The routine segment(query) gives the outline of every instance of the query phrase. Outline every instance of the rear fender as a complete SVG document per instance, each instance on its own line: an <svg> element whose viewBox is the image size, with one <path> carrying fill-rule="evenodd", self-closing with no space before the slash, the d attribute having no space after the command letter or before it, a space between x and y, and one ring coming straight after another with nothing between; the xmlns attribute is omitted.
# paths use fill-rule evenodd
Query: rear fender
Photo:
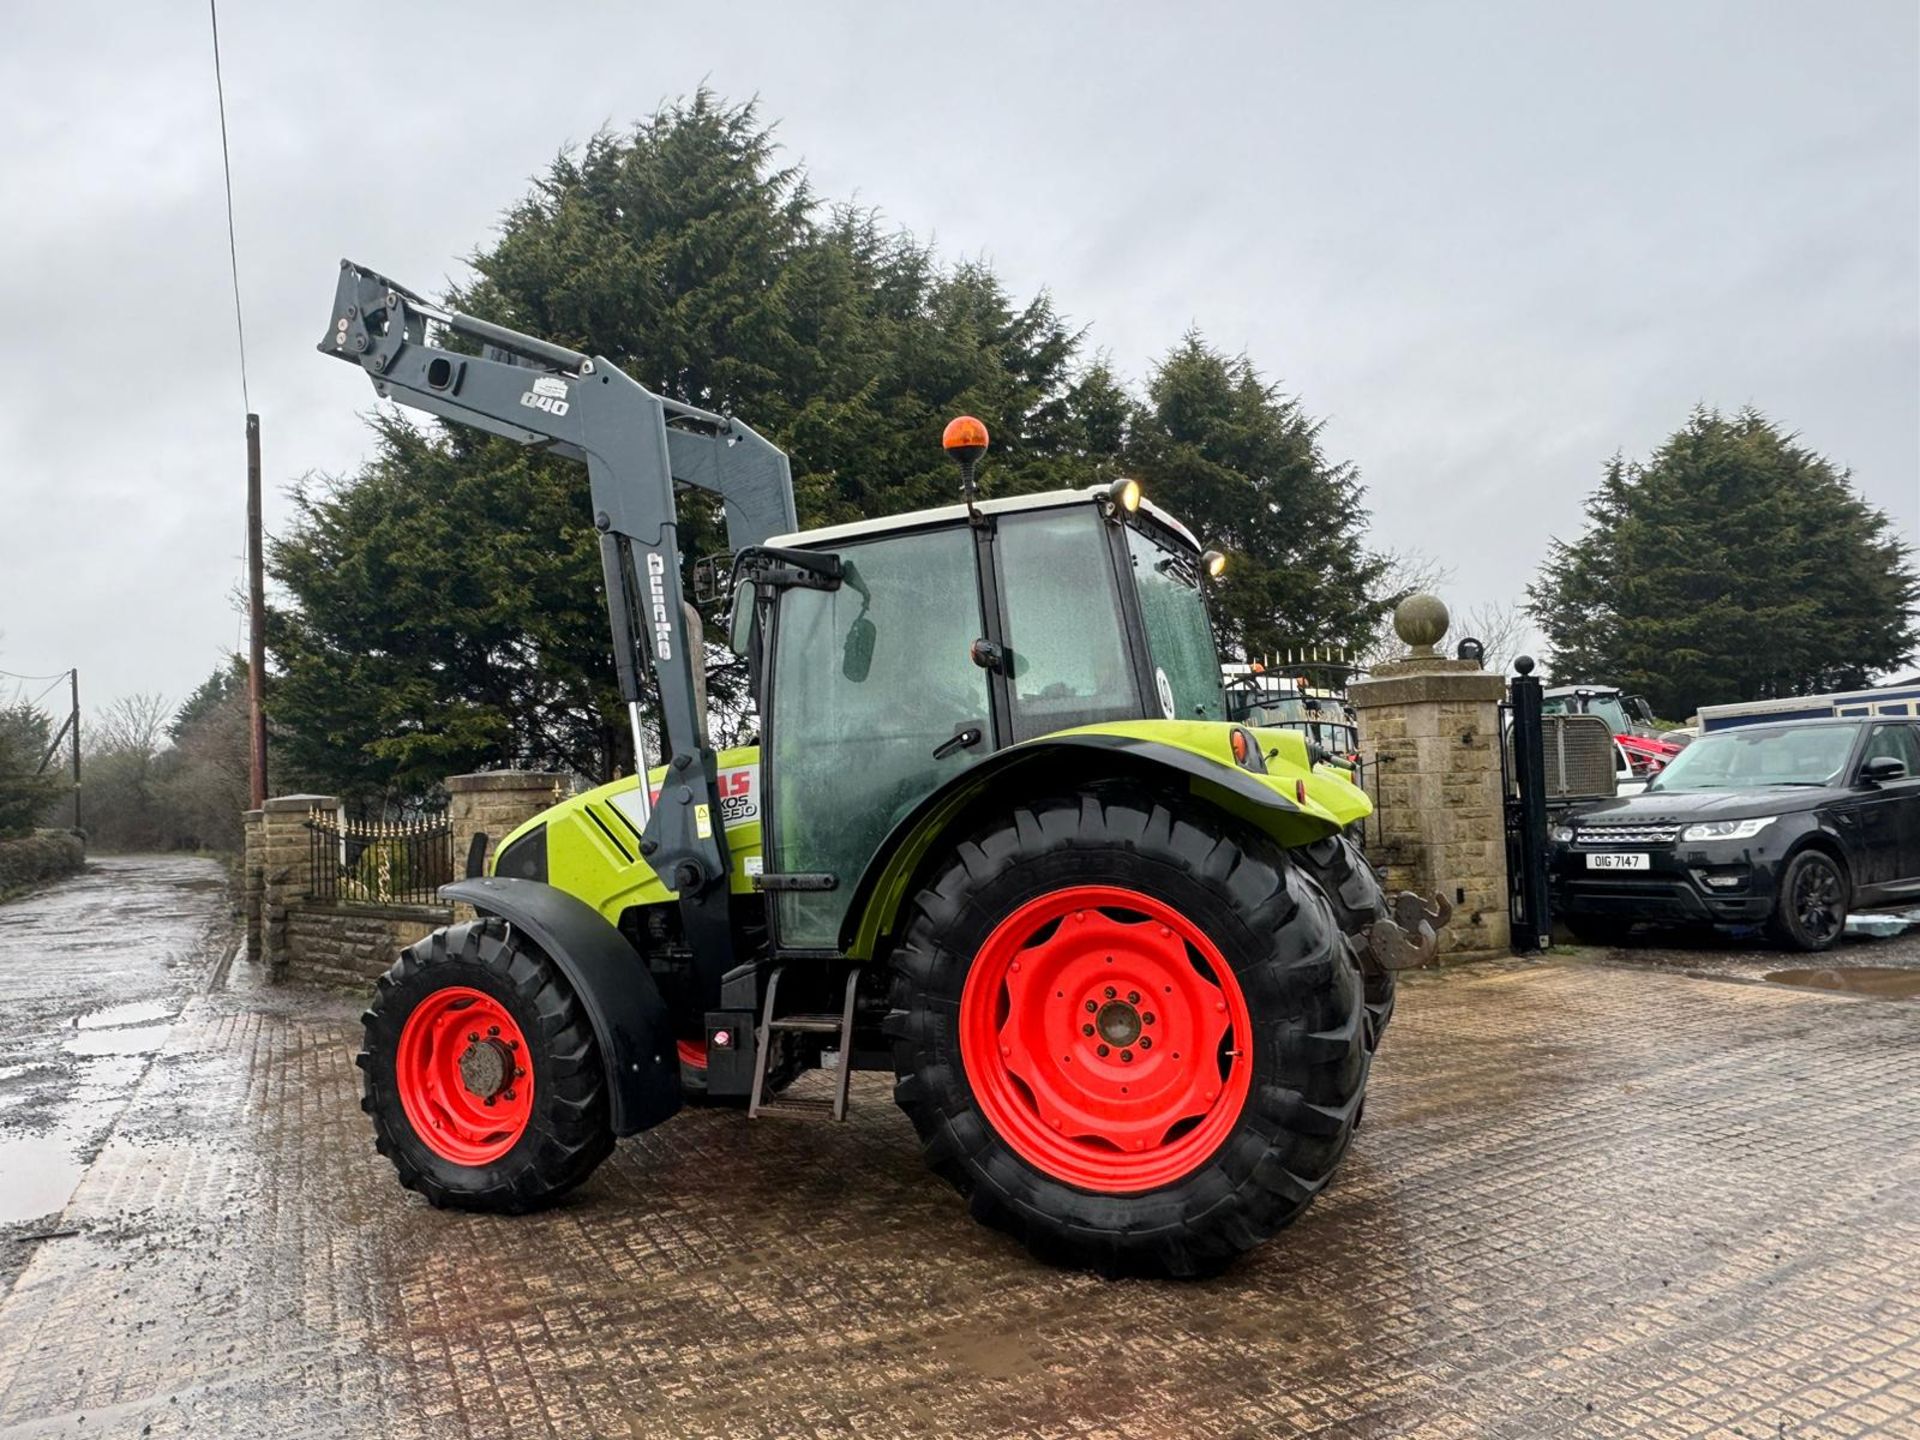
<svg viewBox="0 0 1920 1440"><path fill-rule="evenodd" d="M896 824L856 882L842 926L841 949L855 958L870 959L894 924L925 861L942 840L967 827L969 817L982 803L1036 798L1100 778L1134 776L1176 784L1292 848L1324 838L1372 812L1366 796L1343 775L1310 765L1302 739L1291 732L1257 731L1269 767L1263 774L1244 769L1232 759L1230 724L1198 721L1126 721L1064 731L1001 750L973 765L927 797Z"/></svg>
<svg viewBox="0 0 1920 1440"><path fill-rule="evenodd" d="M639 955L617 929L585 902L553 886L532 880L499 877L462 880L441 888L440 895L520 928L562 971L586 1010L606 1068L613 1131L620 1136L656 1126L677 1112L682 1102L672 1023L665 1002Z"/></svg>

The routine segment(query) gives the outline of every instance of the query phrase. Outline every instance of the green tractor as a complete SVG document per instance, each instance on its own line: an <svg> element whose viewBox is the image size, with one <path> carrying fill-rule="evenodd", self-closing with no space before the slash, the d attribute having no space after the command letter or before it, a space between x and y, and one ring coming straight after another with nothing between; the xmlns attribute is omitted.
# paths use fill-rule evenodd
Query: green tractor
<svg viewBox="0 0 1920 1440"><path fill-rule="evenodd" d="M1359 1122L1371 1056L1393 1008L1395 970L1431 957L1446 907L1388 899L1346 833L1371 809L1348 769L1296 732L1229 723L1204 590L1224 562L1126 480L1092 489L983 500L973 478L989 437L970 416L949 425L945 444L961 463L961 503L884 519L799 532L785 456L734 418L653 395L606 362L436 306L345 261L324 352L360 363L384 395L587 463L618 670L644 772L559 803L501 839L490 868L442 891L478 913L411 946L381 980L364 1021L364 1107L403 1184L437 1205L520 1213L580 1185L621 1137L665 1121L689 1100L845 1118L851 1070L888 1069L930 1165L970 1199L972 1212L1051 1260L1103 1270L1193 1274L1214 1270L1294 1218L1329 1179ZM723 501L732 553L730 643L748 663L760 743L714 753L706 739L699 618L683 600L675 486L703 488ZM649 767L641 680L653 672L664 763ZM831 1070L827 1096L789 1098L786 1087L818 1066ZM457 352L430 339L434 326L471 342Z"/></svg>

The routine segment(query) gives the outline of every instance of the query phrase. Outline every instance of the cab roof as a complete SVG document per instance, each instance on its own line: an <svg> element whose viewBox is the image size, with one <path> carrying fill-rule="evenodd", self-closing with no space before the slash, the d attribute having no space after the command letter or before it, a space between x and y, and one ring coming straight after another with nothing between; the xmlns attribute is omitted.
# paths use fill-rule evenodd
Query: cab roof
<svg viewBox="0 0 1920 1440"><path fill-rule="evenodd" d="M823 527L770 538L766 544L785 547L803 547L874 537L890 533L965 521L969 510L963 503ZM1063 489L982 500L974 507L982 514L1003 514L1095 503L1107 494L1108 486L1096 485L1081 489ZM1143 497L1139 509L1199 552L1199 542L1185 525Z"/></svg>

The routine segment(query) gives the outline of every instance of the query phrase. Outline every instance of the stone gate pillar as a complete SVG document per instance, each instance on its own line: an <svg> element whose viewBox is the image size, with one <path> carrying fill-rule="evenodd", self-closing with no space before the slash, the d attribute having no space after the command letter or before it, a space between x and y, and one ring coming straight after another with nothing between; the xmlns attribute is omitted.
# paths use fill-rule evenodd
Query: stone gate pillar
<svg viewBox="0 0 1920 1440"><path fill-rule="evenodd" d="M520 824L565 798L568 793L567 776L554 771L502 770L450 776L444 782L450 797L448 815L452 833L453 871L456 878L465 876L468 853L475 833L483 833L489 838L484 859L489 866L501 840ZM455 906L455 920L471 919L470 907Z"/></svg>
<svg viewBox="0 0 1920 1440"><path fill-rule="evenodd" d="M260 813L258 852L261 873L260 920L261 939L258 948L271 977L283 970L287 960L287 908L306 899L311 890L309 816L317 811L326 812L336 821L342 817L338 797L313 794L296 794L267 798Z"/></svg>
<svg viewBox="0 0 1920 1440"><path fill-rule="evenodd" d="M1350 687L1362 754L1378 814L1367 825L1370 859L1385 866L1387 890L1443 895L1454 907L1453 919L1439 936L1443 961L1507 952L1509 943L1504 826L1501 789L1499 704L1505 694L1505 678L1482 670L1478 661L1445 658L1434 650L1450 623L1446 607L1433 596L1416 595L1401 603L1394 615L1395 630L1413 651L1404 659L1383 663Z"/></svg>

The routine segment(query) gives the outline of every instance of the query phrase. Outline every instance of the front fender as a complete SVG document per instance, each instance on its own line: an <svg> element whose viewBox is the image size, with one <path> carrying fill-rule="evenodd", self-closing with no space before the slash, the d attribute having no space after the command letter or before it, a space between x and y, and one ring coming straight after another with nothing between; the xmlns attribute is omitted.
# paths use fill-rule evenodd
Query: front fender
<svg viewBox="0 0 1920 1440"><path fill-rule="evenodd" d="M585 902L550 885L532 880L495 877L459 881L441 888L442 898L466 903L484 915L496 916L523 930L565 975L586 1011L606 1067L613 1133L625 1136L656 1125L676 1114L682 1103L673 1028L665 1002L640 957L618 930Z"/></svg>
<svg viewBox="0 0 1920 1440"><path fill-rule="evenodd" d="M1131 774L1170 779L1290 847L1325 838L1372 811L1365 795L1346 780L1313 771L1302 747L1294 764L1298 738L1288 733L1277 747L1269 773L1253 773L1232 762L1229 736L1234 726L1218 722L1128 721L1059 732L1001 750L975 764L926 797L894 826L855 884L842 925L841 948L852 957L870 959L907 898L907 889L928 854L957 818L997 786L1030 797L1077 780ZM1261 739L1273 743L1276 733L1262 731ZM1073 779L1061 778L1063 761Z"/></svg>

